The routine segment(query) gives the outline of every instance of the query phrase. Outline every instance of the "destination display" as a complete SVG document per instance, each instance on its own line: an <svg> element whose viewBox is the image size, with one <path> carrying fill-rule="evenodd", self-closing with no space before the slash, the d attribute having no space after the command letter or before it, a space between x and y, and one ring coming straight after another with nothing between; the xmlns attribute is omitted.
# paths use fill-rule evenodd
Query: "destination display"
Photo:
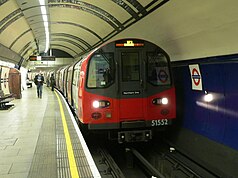
<svg viewBox="0 0 238 178"><path fill-rule="evenodd" d="M55 56L30 56L29 59L29 61L55 61Z"/></svg>
<svg viewBox="0 0 238 178"><path fill-rule="evenodd" d="M120 40L118 41L117 41L115 45L117 46L115 47L143 47L144 45L144 44L143 40Z"/></svg>

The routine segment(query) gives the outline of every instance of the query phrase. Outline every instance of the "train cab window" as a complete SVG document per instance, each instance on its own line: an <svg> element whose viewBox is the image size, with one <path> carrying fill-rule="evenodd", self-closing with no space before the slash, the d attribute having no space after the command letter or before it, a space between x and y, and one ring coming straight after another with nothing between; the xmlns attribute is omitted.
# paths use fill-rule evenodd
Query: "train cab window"
<svg viewBox="0 0 238 178"><path fill-rule="evenodd" d="M147 81L153 85L159 86L162 85L170 85L171 83L170 73L169 69L169 65L168 60L164 54L160 53L148 53L147 56Z"/></svg>
<svg viewBox="0 0 238 178"><path fill-rule="evenodd" d="M135 81L139 81L140 77L140 70L139 59L139 55L138 53L134 53L130 52L130 53L123 52L121 55L122 67L122 81L124 82Z"/></svg>
<svg viewBox="0 0 238 178"><path fill-rule="evenodd" d="M107 87L113 83L114 81L115 66L114 63L114 57L113 53L97 53L93 55L90 61L89 66L87 82L87 87L90 88L103 88Z"/></svg>

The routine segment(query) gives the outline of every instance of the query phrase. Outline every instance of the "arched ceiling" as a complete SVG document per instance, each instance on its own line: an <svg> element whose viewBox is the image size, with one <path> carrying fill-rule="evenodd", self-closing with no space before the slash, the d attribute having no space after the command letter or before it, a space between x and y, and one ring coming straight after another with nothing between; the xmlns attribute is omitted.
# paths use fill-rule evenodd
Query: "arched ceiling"
<svg viewBox="0 0 238 178"><path fill-rule="evenodd" d="M127 37L140 38L154 42L165 50L170 56L172 60L179 60L192 59L202 57L237 53L238 45L236 37L238 32L238 0L203 0L199 1L183 0L79 0L45 0L50 32L50 48L64 51L75 58L84 53L109 40ZM8 59L14 59L19 64L28 59L30 55L42 53L45 48L45 35L43 22L41 14L40 5L38 0L0 0L0 61L3 56Z"/></svg>
<svg viewBox="0 0 238 178"><path fill-rule="evenodd" d="M78 0L46 0L45 3L49 22L50 38L50 48L64 51L74 57L74 58L82 54L91 50L119 33L131 25L163 5L168 0L86 0L80 1ZM0 33L0 43L17 53L24 59L21 60L28 59L29 55L38 54L44 52L46 39L44 25L41 13L40 4L38 0L0 0Z"/></svg>

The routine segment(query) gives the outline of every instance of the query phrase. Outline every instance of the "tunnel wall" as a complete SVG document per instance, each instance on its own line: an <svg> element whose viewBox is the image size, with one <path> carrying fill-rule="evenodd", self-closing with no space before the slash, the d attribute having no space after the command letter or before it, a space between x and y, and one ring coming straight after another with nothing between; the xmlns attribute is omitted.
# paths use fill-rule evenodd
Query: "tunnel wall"
<svg viewBox="0 0 238 178"><path fill-rule="evenodd" d="M11 62L15 64L18 64L21 59L21 56L15 52L4 46L5 45L0 44L0 60L7 62Z"/></svg>
<svg viewBox="0 0 238 178"><path fill-rule="evenodd" d="M172 62L172 70L175 83L177 98L177 132L172 133L174 134L169 137L175 144L187 153L193 156L200 164L208 166L212 170L224 176L238 176L237 169L234 165L238 165L238 101L238 55L229 55L225 56L213 57L184 61ZM193 64L198 64L199 66L202 85L202 90L193 90L192 87L193 80L190 73L189 65ZM204 102L205 91L215 96L212 102Z"/></svg>

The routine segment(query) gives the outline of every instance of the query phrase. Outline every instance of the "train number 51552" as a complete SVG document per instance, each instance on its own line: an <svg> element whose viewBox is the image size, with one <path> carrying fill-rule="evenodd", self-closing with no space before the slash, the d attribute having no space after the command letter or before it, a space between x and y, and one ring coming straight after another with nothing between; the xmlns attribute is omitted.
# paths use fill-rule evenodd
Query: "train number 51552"
<svg viewBox="0 0 238 178"><path fill-rule="evenodd" d="M168 124L168 120L167 119L163 119L161 120L152 120L151 125L152 127L157 126L169 125Z"/></svg>

